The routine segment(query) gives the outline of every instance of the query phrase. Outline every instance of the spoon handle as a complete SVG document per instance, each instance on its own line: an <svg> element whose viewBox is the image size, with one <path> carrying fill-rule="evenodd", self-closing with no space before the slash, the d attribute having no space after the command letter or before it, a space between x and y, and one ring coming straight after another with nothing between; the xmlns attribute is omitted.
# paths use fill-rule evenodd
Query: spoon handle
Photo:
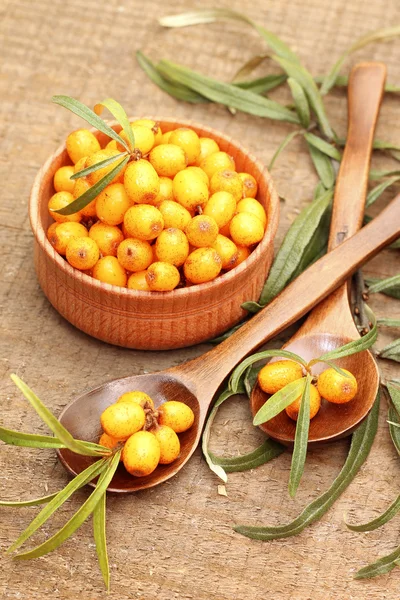
<svg viewBox="0 0 400 600"><path fill-rule="evenodd" d="M219 345L200 357L170 370L177 373L181 379L186 379L191 388L195 387L195 391L199 401L204 409L211 403L213 395L223 380L240 361L263 343L275 336L302 316L338 287L361 266L400 235L400 193L376 218L354 235L309 267L278 295L270 304L255 315L235 333Z"/></svg>
<svg viewBox="0 0 400 600"><path fill-rule="evenodd" d="M368 181L368 175L373 143L373 138L383 94L386 77L386 67L383 63L375 62L357 64L351 71L348 87L348 129L346 143L336 184L328 247L328 251L332 250L346 239L356 233L362 225Z"/></svg>

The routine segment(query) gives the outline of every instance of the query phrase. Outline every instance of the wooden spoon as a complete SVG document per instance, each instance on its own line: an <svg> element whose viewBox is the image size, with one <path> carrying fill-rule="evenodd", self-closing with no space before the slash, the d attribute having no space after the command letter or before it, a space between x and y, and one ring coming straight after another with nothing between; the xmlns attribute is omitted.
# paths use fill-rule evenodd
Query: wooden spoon
<svg viewBox="0 0 400 600"><path fill-rule="evenodd" d="M180 435L181 445L181 456L170 465L160 465L151 475L141 478L131 477L121 465L117 471L108 491L125 493L152 487L170 478L180 470L194 452L199 442L205 420L213 398L223 380L240 361L262 344L275 336L306 313L345 281L361 266L400 235L400 194L379 215L359 232L316 262L297 278L275 299L265 308L254 316L233 335L204 355L181 365L161 372L118 379L107 383L80 396L66 407L60 417L60 421L76 438L96 441L100 435L100 413L124 392L135 390L142 390L148 393L158 405L167 400L178 400L187 403L195 412L195 421L191 429ZM88 466L92 459L77 455L65 449L58 452L61 461L68 471L75 475Z"/></svg>
<svg viewBox="0 0 400 600"><path fill-rule="evenodd" d="M362 63L352 68L348 88L348 134L335 192L328 248L329 252L361 228L364 213L370 161L374 135L386 78L386 66L381 63ZM350 285L346 282L314 308L303 325L291 339L284 345L285 349L298 354L308 361L359 337L359 333L354 322L349 301ZM369 350L342 359L336 363L354 374L358 383L358 393L350 403L338 405L323 401L320 411L310 422L309 442L329 441L349 434L366 415L372 406L379 386L379 372L375 361ZM271 437L290 446L294 440L296 424L284 411L260 427ZM254 415L269 397L256 384L251 397L251 410ZM328 367L319 363L312 368L312 373L317 375Z"/></svg>

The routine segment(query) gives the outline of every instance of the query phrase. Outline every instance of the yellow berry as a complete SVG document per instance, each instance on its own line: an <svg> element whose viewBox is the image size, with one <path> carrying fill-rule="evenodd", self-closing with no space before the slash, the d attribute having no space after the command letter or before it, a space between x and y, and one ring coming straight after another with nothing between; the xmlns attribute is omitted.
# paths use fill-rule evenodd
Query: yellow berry
<svg viewBox="0 0 400 600"><path fill-rule="evenodd" d="M169 139L173 131L172 130L167 132L166 132L163 134L161 143L163 144L167 144L169 143Z"/></svg>
<svg viewBox="0 0 400 600"><path fill-rule="evenodd" d="M156 256L158 261L169 263L177 267L182 266L189 254L189 243L185 234L179 228L167 228L162 231L156 240L155 247Z"/></svg>
<svg viewBox="0 0 400 600"><path fill-rule="evenodd" d="M208 282L216 278L220 272L222 265L222 261L219 255L214 248L199 248L190 254L184 264L184 273L187 280L192 283L197 284Z"/></svg>
<svg viewBox="0 0 400 600"><path fill-rule="evenodd" d="M234 265L235 267L237 262L238 256L238 251L237 247L232 240L222 235L218 234L216 239L212 246L217 252L221 259L222 263L222 269L230 270Z"/></svg>
<svg viewBox="0 0 400 600"><path fill-rule="evenodd" d="M205 215L198 215L191 219L191 220L185 229L185 232L190 244L196 247L211 247L218 235L218 226L216 222L212 217Z"/></svg>
<svg viewBox="0 0 400 600"><path fill-rule="evenodd" d="M258 188L257 182L253 176L244 172L238 173L242 181L243 185L243 198L255 198L257 194Z"/></svg>
<svg viewBox="0 0 400 600"><path fill-rule="evenodd" d="M49 212L53 219L59 223L68 222L66 221L80 222L82 218L80 212L75 213L68 215L62 215L52 211L55 211L64 208L74 201L73 195L70 192L62 191L54 194L50 199L48 205Z"/></svg>
<svg viewBox="0 0 400 600"><path fill-rule="evenodd" d="M115 183L105 187L101 193L97 197L95 203L95 208L97 216L103 223L113 226L122 223L124 218L125 213L131 205L123 184L121 183Z"/></svg>
<svg viewBox="0 0 400 600"><path fill-rule="evenodd" d="M74 174L78 173L83 170L86 166L86 164L87 156L82 156L84 157L80 158L74 166Z"/></svg>
<svg viewBox="0 0 400 600"><path fill-rule="evenodd" d="M153 148L149 155L149 160L159 176L168 177L173 177L187 166L187 157L184 151L181 147L175 145L163 143Z"/></svg>
<svg viewBox="0 0 400 600"><path fill-rule="evenodd" d="M122 395L118 398L117 403L122 402L133 402L139 404L143 408L149 408L154 409L154 403L151 397L147 394L143 392L139 391L130 391L132 392L127 392Z"/></svg>
<svg viewBox="0 0 400 600"><path fill-rule="evenodd" d="M348 402L354 398L357 393L358 386L357 381L353 374L345 369L341 369L348 375L347 377L342 375L332 368L328 368L319 375L317 383L318 390L322 397L328 401L333 403L340 404Z"/></svg>
<svg viewBox="0 0 400 600"><path fill-rule="evenodd" d="M93 269L93 278L106 283L117 286L124 287L126 286L127 280L125 269L121 266L116 257L112 256L104 256L98 260Z"/></svg>
<svg viewBox="0 0 400 600"><path fill-rule="evenodd" d="M125 468L132 476L141 477L151 474L156 468L159 462L160 456L160 444L154 435L148 431L139 431L128 438L124 446L122 457Z"/></svg>
<svg viewBox="0 0 400 600"><path fill-rule="evenodd" d="M100 438L98 443L103 446L111 450L113 450L119 446L120 442L120 441L110 436L106 433L103 433Z"/></svg>
<svg viewBox="0 0 400 600"><path fill-rule="evenodd" d="M154 145L155 141L155 136L153 131L148 127L136 122L131 123L131 128L134 136L135 146L134 144L135 149L139 149L142 155L146 155L151 150ZM119 135L128 145L130 147L129 139L126 133L122 130ZM125 151L125 147L118 143L117 144L117 149L121 152Z"/></svg>
<svg viewBox="0 0 400 600"><path fill-rule="evenodd" d="M226 270L231 270L243 262L250 256L251 252L249 248L245 246L240 246L238 245L236 246L237 250L237 257L235 261L231 266L225 267Z"/></svg>
<svg viewBox="0 0 400 600"><path fill-rule="evenodd" d="M99 259L100 255L99 249L95 241L89 237L81 237L79 238L74 238L69 241L66 247L66 258L69 264L75 268L81 270L85 270L92 269Z"/></svg>
<svg viewBox="0 0 400 600"><path fill-rule="evenodd" d="M319 392L315 386L311 384L310 389L310 420L318 413L321 405L321 397ZM297 421L298 415L299 414L302 395L300 395L296 400L285 409L288 416L293 420Z"/></svg>
<svg viewBox="0 0 400 600"><path fill-rule="evenodd" d="M160 188L159 193L154 201L154 205L158 207L164 201L174 201L172 182L171 178L165 177L159 177Z"/></svg>
<svg viewBox="0 0 400 600"><path fill-rule="evenodd" d="M136 125L142 125L150 129L153 133L155 138L154 145L158 145L162 142L163 134L159 123L153 120L147 119L140 119L135 121L133 124Z"/></svg>
<svg viewBox="0 0 400 600"><path fill-rule="evenodd" d="M173 144L181 147L184 151L187 157L188 164L191 165L195 164L200 154L201 149L199 137L196 132L191 129L182 127L183 128L178 128L173 131L169 139L169 144Z"/></svg>
<svg viewBox="0 0 400 600"><path fill-rule="evenodd" d="M150 265L153 259L153 253L149 242L132 238L128 238L122 241L118 247L117 254L118 260L122 267L127 270L132 272L143 271Z"/></svg>
<svg viewBox="0 0 400 600"><path fill-rule="evenodd" d="M264 235L264 227L262 221L252 214L242 212L235 215L230 222L230 232L232 240L239 245L250 246L260 242Z"/></svg>
<svg viewBox="0 0 400 600"><path fill-rule="evenodd" d="M63 166L58 169L55 174L53 182L55 191L58 192L64 191L72 193L74 186L74 180L70 179L73 174L74 176L74 167L69 165L67 166Z"/></svg>
<svg viewBox="0 0 400 600"><path fill-rule="evenodd" d="M193 425L195 416L191 408L184 403L177 401L168 401L159 406L159 421L160 425L164 425L170 427L174 432L179 433L186 431Z"/></svg>
<svg viewBox="0 0 400 600"><path fill-rule="evenodd" d="M132 435L141 429L145 423L145 413L143 409L139 404L131 402L115 403L107 407L102 413L100 417L101 426L105 433L117 440L122 441L126 440Z"/></svg>
<svg viewBox="0 0 400 600"><path fill-rule="evenodd" d="M138 272L135 272L130 275L127 282L127 288L142 291L150 291L146 278L147 271L146 270Z"/></svg>
<svg viewBox="0 0 400 600"><path fill-rule="evenodd" d="M190 166L185 168L186 171L191 172L195 174L201 178L207 186L208 188L209 186L209 179L207 175L200 167L196 166Z"/></svg>
<svg viewBox="0 0 400 600"><path fill-rule="evenodd" d="M186 169L176 174L173 180L173 194L176 201L189 211L194 211L198 206L202 207L207 201L209 197L209 192L207 184L195 173Z"/></svg>
<svg viewBox="0 0 400 600"><path fill-rule="evenodd" d="M160 455L159 464L169 464L178 458L180 451L180 442L178 436L172 428L165 425L160 425L150 431L157 439L160 445Z"/></svg>
<svg viewBox="0 0 400 600"><path fill-rule="evenodd" d="M86 129L79 129L68 135L66 142L67 151L73 163L77 163L81 158L94 153L100 150L100 145L93 133Z"/></svg>
<svg viewBox="0 0 400 600"><path fill-rule="evenodd" d="M161 213L163 217L164 221L164 227L169 228L171 227L181 229L179 230L184 230L187 225L190 221L192 217L191 213L185 208L177 202L171 200L166 200L161 203L157 207Z"/></svg>
<svg viewBox="0 0 400 600"><path fill-rule="evenodd" d="M66 249L67 245L71 239L76 239L82 237L88 237L88 231L81 223L71 222L65 222L63 223L57 223L55 228L48 238L53 247L59 254L64 255L66 254Z"/></svg>
<svg viewBox="0 0 400 600"><path fill-rule="evenodd" d="M88 181L87 177L82 177L75 181L73 192L74 199L76 199L86 192L91 186ZM82 209L80 211L81 216L87 218L92 218L96 217L96 199L94 199Z"/></svg>
<svg viewBox="0 0 400 600"><path fill-rule="evenodd" d="M156 238L164 228L164 221L161 212L154 206L146 204L139 204L129 208L124 217L124 224L127 231L131 237L142 240L151 240Z"/></svg>
<svg viewBox="0 0 400 600"><path fill-rule="evenodd" d="M257 200L250 197L247 197L241 200L240 200L237 206L236 210L238 213L243 212L252 214L262 221L265 230L267 223L267 217L263 206Z"/></svg>
<svg viewBox="0 0 400 600"><path fill-rule="evenodd" d="M116 226L107 225L99 221L92 226L89 231L89 237L93 239L97 244L101 252L102 256L117 256L117 251L119 244L123 241L124 237L121 230Z"/></svg>
<svg viewBox="0 0 400 600"><path fill-rule="evenodd" d="M118 149L117 145L117 141L113 139L106 144L105 149L109 149L116 150ZM124 149L125 151L125 148Z"/></svg>
<svg viewBox="0 0 400 600"><path fill-rule="evenodd" d="M228 224L234 216L236 209L236 201L234 197L230 192L224 191L219 191L211 195L203 210L203 214L207 215L215 219L219 228L221 228Z"/></svg>
<svg viewBox="0 0 400 600"><path fill-rule="evenodd" d="M279 360L277 361L268 363L261 369L258 375L258 381L260 386L263 391L269 394L274 394L287 385L292 382L303 377L303 370L301 365L291 360Z"/></svg>
<svg viewBox="0 0 400 600"><path fill-rule="evenodd" d="M195 164L200 167L201 162L207 157L212 154L220 151L219 147L216 141L211 138L205 137L199 137L200 145L200 154Z"/></svg>
<svg viewBox="0 0 400 600"><path fill-rule="evenodd" d="M172 264L165 262L153 262L147 270L146 280L151 291L157 291L161 292L172 291L179 284L180 276L178 269Z"/></svg>
<svg viewBox="0 0 400 600"><path fill-rule="evenodd" d="M216 192L223 191L231 193L237 203L243 196L243 183L239 175L233 170L224 169L226 170L221 170L214 173L210 180L210 193L213 194Z"/></svg>
<svg viewBox="0 0 400 600"><path fill-rule="evenodd" d="M227 154L226 152L219 151L211 154L205 157L201 162L199 166L205 171L210 180L215 173L224 169L235 170L235 163L233 157Z"/></svg>
<svg viewBox="0 0 400 600"><path fill-rule="evenodd" d="M107 149L103 149L98 151L93 154L89 155L86 161L86 167L90 167L95 165L103 161L112 157L121 154L118 150ZM124 160L124 158L121 158L114 161L108 165L90 173L87 176L88 181L92 187L96 183L106 175L110 173L114 168ZM116 183L119 179L124 170L123 168L113 179L110 183Z"/></svg>
<svg viewBox="0 0 400 600"><path fill-rule="evenodd" d="M133 202L143 204L153 204L158 196L160 189L160 185L159 178L154 168L147 160L142 159L130 163L125 171L124 180L124 185L128 196L132 203Z"/></svg>

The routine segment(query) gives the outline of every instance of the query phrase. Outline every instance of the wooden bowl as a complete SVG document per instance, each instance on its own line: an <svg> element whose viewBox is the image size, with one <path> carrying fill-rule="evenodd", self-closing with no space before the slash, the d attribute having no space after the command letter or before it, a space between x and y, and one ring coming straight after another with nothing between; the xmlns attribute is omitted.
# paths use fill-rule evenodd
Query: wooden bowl
<svg viewBox="0 0 400 600"><path fill-rule="evenodd" d="M190 127L200 135L215 139L221 149L234 157L238 172L247 172L254 176L259 186L258 199L266 210L268 222L266 232L263 239L247 259L237 267L210 282L162 293L138 291L103 283L71 267L64 258L55 251L47 239L46 232L52 221L47 208L50 197L54 194L53 177L58 168L70 162L65 145L61 146L46 162L36 176L30 198L29 212L32 229L35 237L34 252L35 266L39 282L46 296L57 311L72 324L86 333L105 342L129 348L156 350L179 348L203 342L220 334L240 321L246 313L241 307L242 302L258 299L273 258L273 241L278 226L279 210L279 199L270 175L266 168L239 144L228 137L208 127L189 122L155 118L160 124L163 132L179 127ZM104 134L94 131L103 146L109 139ZM119 124L110 124L118 132L121 128Z"/></svg>

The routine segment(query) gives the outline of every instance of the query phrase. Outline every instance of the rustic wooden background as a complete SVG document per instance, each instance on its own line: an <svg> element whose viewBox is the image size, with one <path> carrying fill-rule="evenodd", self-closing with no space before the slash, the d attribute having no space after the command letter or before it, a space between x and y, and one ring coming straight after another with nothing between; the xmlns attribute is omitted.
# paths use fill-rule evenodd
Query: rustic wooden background
<svg viewBox="0 0 400 600"><path fill-rule="evenodd" d="M177 351L154 353L130 351L100 343L73 328L57 314L40 291L33 269L32 238L27 215L28 194L37 169L72 129L82 125L78 119L50 102L52 94L67 93L90 105L110 95L124 104L132 115L156 114L196 119L228 133L251 149L262 160L267 162L290 127L238 113L234 119L223 107L180 104L157 89L136 65L134 53L139 47L153 58L168 57L227 81L246 58L266 51L262 41L251 29L233 22L166 31L157 24L157 17L203 6L200 1L79 0L0 0L0 182L1 379L1 424L26 431L46 432L42 424L9 380L10 372L19 373L56 414L77 394L111 378L162 369L203 353L207 345ZM112 581L111 600L150 599L242 600L271 597L277 600L334 600L393 599L399 598L400 569L372 581L353 581L355 570L400 545L399 519L369 535L347 532L342 520L345 513L354 521L366 521L385 509L399 492L399 460L391 444L386 424L386 404L383 400L379 432L368 461L350 487L324 518L295 538L266 543L249 540L233 532L232 524L282 523L296 516L304 505L324 490L338 473L348 449L347 440L310 452L304 477L295 502L286 493L291 456L287 453L255 471L229 475L226 498L217 494L217 481L198 451L180 475L159 488L126 497L108 498L108 536ZM400 23L400 7L397 0L345 0L215 1L218 6L228 5L246 13L291 44L314 74L323 74L356 37L371 30ZM17 509L1 508L1 598L31 600L46 598L94 600L105 597L89 521L55 553L28 563L13 562L3 552L38 511L34 508ZM52 451L37 451L0 446L1 498L10 499L33 497L62 488L68 479ZM301 207L310 200L316 177L302 142L297 138L275 166L274 177L283 200L278 242ZM221 409L213 435L213 449L233 454L249 450L262 436L251 428L247 403L239 397ZM345 73L356 60L377 59L387 62L390 82L400 84L399 40L366 48L346 62ZM400 143L399 96L387 96L384 103L378 129L379 137ZM344 92L336 90L326 99L330 118L339 135L346 132L346 101ZM370 276L390 276L399 271L398 254L386 250L364 270ZM89 493L85 489L67 504L34 540L38 542L63 524ZM370 300L378 316L399 316L399 304L380 294ZM397 363L381 362L383 377L400 376ZM394 160L374 155L374 166L393 166ZM378 348L397 335L389 329L379 339Z"/></svg>

